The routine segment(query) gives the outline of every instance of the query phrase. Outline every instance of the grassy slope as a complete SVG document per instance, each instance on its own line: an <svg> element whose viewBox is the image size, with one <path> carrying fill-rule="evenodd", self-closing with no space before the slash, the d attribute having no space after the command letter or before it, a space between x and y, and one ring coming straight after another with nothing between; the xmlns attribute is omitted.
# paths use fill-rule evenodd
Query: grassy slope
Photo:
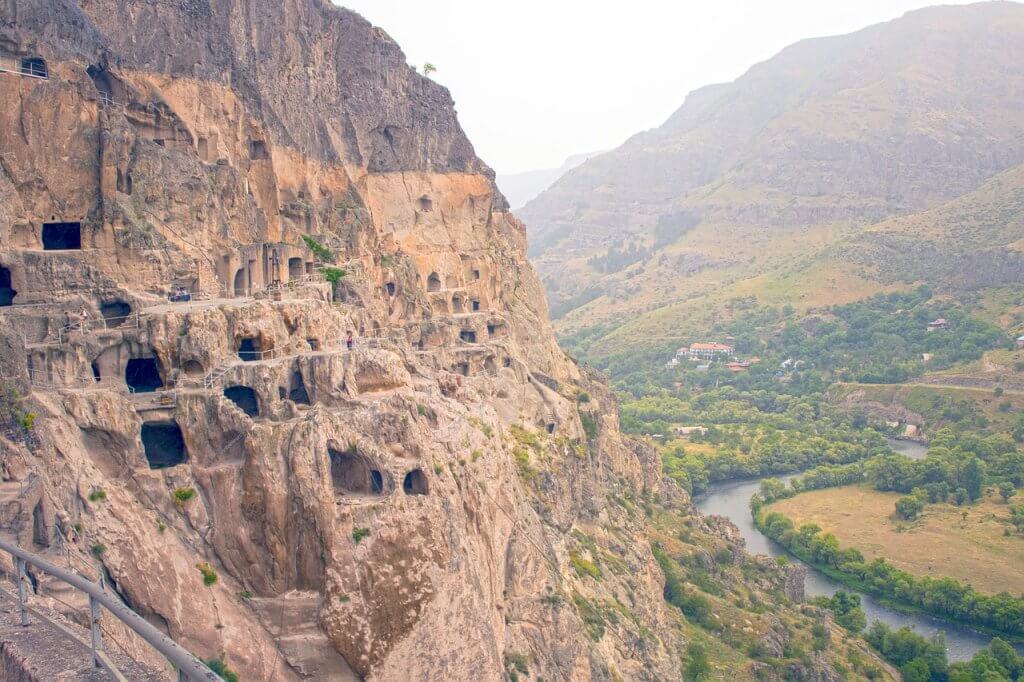
<svg viewBox="0 0 1024 682"><path fill-rule="evenodd" d="M997 593L1004 590L1016 594L1024 593L1024 573L1019 569L1024 563L1024 539L1018 534L1004 536L1008 515L1007 506L991 498L965 508L948 505L929 505L920 519L913 522L898 521L893 517L894 502L900 495L880 492L861 486L848 486L805 493L771 505L769 510L782 512L797 524L814 523L837 536L841 546L857 548L869 559L883 557L895 566L918 576L953 577L986 593ZM969 515L965 523L961 516L965 509Z"/></svg>
<svg viewBox="0 0 1024 682"><path fill-rule="evenodd" d="M699 254L718 264L690 274L672 273L671 265L657 265L658 256L623 271L607 294L555 321L557 331L564 336L599 324L609 327L589 351L592 358L650 346L652 342L678 337L682 330L698 329L727 314L738 300L761 305L790 305L802 310L860 300L877 293L906 289L926 280L939 290L980 288L979 302L986 317L1013 332L1024 332L1024 297L1019 286L990 286L972 275L986 272L985 263L1006 253L1017 254L1024 250L1024 166L1018 166L996 176L972 192L929 211L889 220L867 227L833 224L793 230L743 225L702 225L665 250L669 256L681 253ZM1014 267L1005 267L1001 277L1014 277ZM981 259L980 263L963 260L969 256Z"/></svg>

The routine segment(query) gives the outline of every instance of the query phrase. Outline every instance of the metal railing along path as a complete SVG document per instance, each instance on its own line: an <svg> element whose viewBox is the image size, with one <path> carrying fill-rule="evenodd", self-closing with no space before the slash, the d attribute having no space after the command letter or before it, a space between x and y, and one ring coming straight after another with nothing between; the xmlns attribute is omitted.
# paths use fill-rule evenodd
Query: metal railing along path
<svg viewBox="0 0 1024 682"><path fill-rule="evenodd" d="M30 626L26 567L30 565L86 594L89 598L90 614L91 647L94 666L107 668L116 678L120 676L102 653L102 636L99 625L100 611L104 608L165 657L177 669L180 681L223 682L221 678L200 660L126 606L117 601L103 591L100 586L55 565L6 541L0 540L0 549L11 555L15 562L21 625Z"/></svg>

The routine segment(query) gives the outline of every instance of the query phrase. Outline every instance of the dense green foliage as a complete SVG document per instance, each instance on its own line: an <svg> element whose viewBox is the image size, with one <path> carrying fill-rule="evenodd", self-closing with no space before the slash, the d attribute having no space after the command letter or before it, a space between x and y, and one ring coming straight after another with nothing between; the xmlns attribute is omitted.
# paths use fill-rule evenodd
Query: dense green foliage
<svg viewBox="0 0 1024 682"><path fill-rule="evenodd" d="M852 633L857 634L866 627L866 616L861 607L861 599L859 595L840 590L830 597L821 596L811 600L814 604L829 609L834 613L836 622Z"/></svg>
<svg viewBox="0 0 1024 682"><path fill-rule="evenodd" d="M859 381L865 383L896 383L920 374L926 369L922 354L929 354L928 370L943 369L959 362L979 359L983 351L1009 344L1009 337L997 327L969 314L959 302L936 299L926 286L912 292L878 295L862 301L833 307L805 317L788 308L757 307L736 301L737 314L691 336L672 342L652 341L645 349L607 356L589 358L590 346L610 330L598 327L585 329L561 340L568 352L592 361L598 368L608 373L619 389L641 396L681 381L688 386L728 383L744 390L778 384L777 371L785 369L785 380L796 385L786 391L799 395L816 386L819 390L832 381ZM714 366L707 372L698 372L685 361L677 369L666 371L662 365L676 348L696 341L719 340L729 337L740 357L759 356L763 361L738 375ZM928 331L928 323L941 317L947 320L950 328ZM790 358L793 362L784 369L780 365Z"/></svg>
<svg viewBox="0 0 1024 682"><path fill-rule="evenodd" d="M713 616L709 600L696 591L686 587L683 579L675 565L658 545L652 545L652 552L660 567L665 577L664 594L664 599L677 608L691 621L709 629L718 629L720 626Z"/></svg>
<svg viewBox="0 0 1024 682"><path fill-rule="evenodd" d="M882 622L875 622L865 634L865 639L884 658L899 669L905 681L928 682L996 682L1024 680L1024 659L1004 640L995 638L989 646L976 654L970 661L948 664L945 643L941 635L928 639L906 627L894 631Z"/></svg>
<svg viewBox="0 0 1024 682"><path fill-rule="evenodd" d="M815 524L805 524L797 529L792 521L778 512L757 513L754 518L761 531L800 558L844 582L884 598L952 620L966 623L1019 638L1024 636L1024 597L1015 597L1007 593L990 596L981 594L951 578L919 578L907 572L895 568L881 558L868 562L858 550L852 548L842 549L833 533L823 533Z"/></svg>
<svg viewBox="0 0 1024 682"><path fill-rule="evenodd" d="M301 235L306 245L313 253L318 260L324 263L332 263L335 259L334 253L314 238L308 235Z"/></svg>
<svg viewBox="0 0 1024 682"><path fill-rule="evenodd" d="M786 486L773 479L763 480L760 494L751 502L754 507L806 491L866 482L881 491L891 491L910 494L897 503L897 513L906 518L912 518L922 511L924 504L953 501L960 505L981 499L987 485L1008 486L1011 490L1024 485L1024 454L1007 434L979 435L970 433L956 434L948 429L941 429L933 436L926 458L915 460L896 454L883 454L846 466L824 466L812 469Z"/></svg>

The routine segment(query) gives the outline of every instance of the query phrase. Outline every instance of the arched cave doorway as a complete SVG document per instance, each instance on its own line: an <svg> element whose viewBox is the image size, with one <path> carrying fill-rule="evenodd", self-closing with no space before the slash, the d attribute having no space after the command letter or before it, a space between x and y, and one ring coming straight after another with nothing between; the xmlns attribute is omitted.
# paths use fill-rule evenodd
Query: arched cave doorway
<svg viewBox="0 0 1024 682"><path fill-rule="evenodd" d="M53 222L43 224L42 234L43 250L81 250L81 222Z"/></svg>
<svg viewBox="0 0 1024 682"><path fill-rule="evenodd" d="M232 386L224 389L224 396L230 400L249 417L256 417L259 413L259 408L257 394L251 387L245 386Z"/></svg>
<svg viewBox="0 0 1024 682"><path fill-rule="evenodd" d="M237 353L239 358L244 361L249 362L262 359L262 351L260 339L256 337L245 337L240 340Z"/></svg>
<svg viewBox="0 0 1024 682"><path fill-rule="evenodd" d="M476 343L477 339L476 332L472 330L461 330L459 335L461 341L469 343Z"/></svg>
<svg viewBox="0 0 1024 682"><path fill-rule="evenodd" d="M40 57L25 57L20 60L20 73L23 75L41 78L48 78L48 71L46 63L44 59Z"/></svg>
<svg viewBox="0 0 1024 682"><path fill-rule="evenodd" d="M176 422L147 422L142 425L141 434L145 455L151 469L160 469L174 466L186 462L188 458L187 449L180 428Z"/></svg>
<svg viewBox="0 0 1024 682"><path fill-rule="evenodd" d="M460 314L464 312L464 306L463 297L458 295L454 295L452 299L452 312L455 314Z"/></svg>
<svg viewBox="0 0 1024 682"><path fill-rule="evenodd" d="M128 360L125 370L125 380L128 386L137 393L153 392L164 386L160 373L158 360L154 357L147 357L143 358L133 358Z"/></svg>
<svg viewBox="0 0 1024 682"><path fill-rule="evenodd" d="M440 277L436 272L432 272L428 277L427 284L427 290L431 292L440 291L441 287L441 281Z"/></svg>
<svg viewBox="0 0 1024 682"><path fill-rule="evenodd" d="M100 312L108 327L117 327L124 323L132 311L131 306L122 299L100 304Z"/></svg>
<svg viewBox="0 0 1024 682"><path fill-rule="evenodd" d="M346 451L340 451L333 449L328 450L331 467L331 477L334 489L337 494L371 496L380 496L383 492L383 477L380 471L374 468L369 460L358 452L353 446Z"/></svg>
<svg viewBox="0 0 1024 682"><path fill-rule="evenodd" d="M289 281L295 281L299 279L303 276L303 259L300 257L293 257L288 259L288 265Z"/></svg>
<svg viewBox="0 0 1024 682"><path fill-rule="evenodd" d="M304 382L301 372L295 371L292 375L290 382L290 387L288 395L288 399L298 404L310 405L310 399L307 391Z"/></svg>
<svg viewBox="0 0 1024 682"><path fill-rule="evenodd" d="M246 285L246 272L244 268L240 268L235 274L233 281L234 296L246 296L248 289Z"/></svg>
<svg viewBox="0 0 1024 682"><path fill-rule="evenodd" d="M414 469L406 474L403 481L403 492L407 495L425 495L429 494L429 488L428 481L424 473L421 469Z"/></svg>
<svg viewBox="0 0 1024 682"><path fill-rule="evenodd" d="M12 275L9 268L0 266L0 306L11 306L16 295L17 291L12 288Z"/></svg>

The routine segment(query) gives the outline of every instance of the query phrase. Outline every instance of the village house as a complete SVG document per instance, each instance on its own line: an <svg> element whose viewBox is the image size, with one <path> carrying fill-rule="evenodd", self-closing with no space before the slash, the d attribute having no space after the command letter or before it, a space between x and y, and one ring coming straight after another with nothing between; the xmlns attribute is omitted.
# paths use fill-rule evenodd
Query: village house
<svg viewBox="0 0 1024 682"><path fill-rule="evenodd" d="M715 342L717 343L693 343L687 348L680 348L677 352L677 356L687 356L691 360L695 361L702 360L710 360L722 356L728 357L734 355L734 349L732 346Z"/></svg>
<svg viewBox="0 0 1024 682"><path fill-rule="evenodd" d="M1016 347L1019 349L1024 349L1024 334L1016 339Z"/></svg>
<svg viewBox="0 0 1024 682"><path fill-rule="evenodd" d="M944 318L937 318L937 319L927 324L927 331L946 330L950 329L950 323Z"/></svg>
<svg viewBox="0 0 1024 682"><path fill-rule="evenodd" d="M694 434L704 435L708 429L703 426L675 426L672 430L677 437L688 437Z"/></svg>
<svg viewBox="0 0 1024 682"><path fill-rule="evenodd" d="M734 361L726 364L726 367L733 372L741 372L747 370L751 366L751 362L744 362Z"/></svg>

